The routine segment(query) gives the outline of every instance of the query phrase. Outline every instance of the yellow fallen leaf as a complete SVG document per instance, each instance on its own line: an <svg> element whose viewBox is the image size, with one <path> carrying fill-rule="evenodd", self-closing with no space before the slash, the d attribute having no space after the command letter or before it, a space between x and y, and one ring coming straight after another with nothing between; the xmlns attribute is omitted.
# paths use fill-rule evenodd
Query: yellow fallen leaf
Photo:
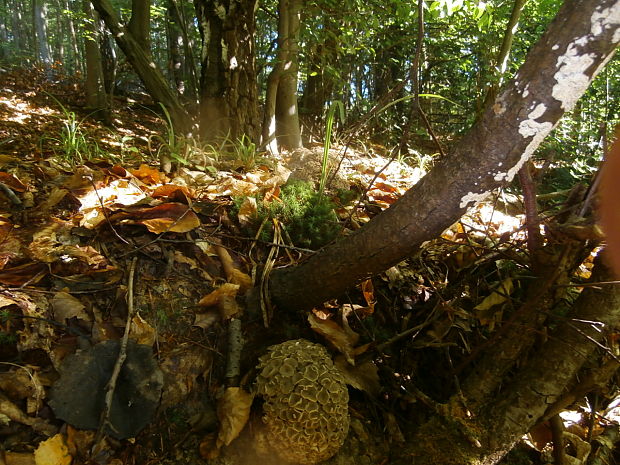
<svg viewBox="0 0 620 465"><path fill-rule="evenodd" d="M229 445L240 433L246 424L249 418L250 410L253 399L253 396L242 389L238 387L228 387L223 396L219 399L217 411L220 427L216 443L218 448L224 445Z"/></svg>
<svg viewBox="0 0 620 465"><path fill-rule="evenodd" d="M70 465L72 461L72 457L69 453L63 434L57 434L49 439L40 443L34 453L35 461L36 465Z"/></svg>
<svg viewBox="0 0 620 465"><path fill-rule="evenodd" d="M488 296L479 304L473 309L481 311L487 310L494 306L505 302L512 293L514 289L513 283L511 278L507 278L499 285L497 289Z"/></svg>

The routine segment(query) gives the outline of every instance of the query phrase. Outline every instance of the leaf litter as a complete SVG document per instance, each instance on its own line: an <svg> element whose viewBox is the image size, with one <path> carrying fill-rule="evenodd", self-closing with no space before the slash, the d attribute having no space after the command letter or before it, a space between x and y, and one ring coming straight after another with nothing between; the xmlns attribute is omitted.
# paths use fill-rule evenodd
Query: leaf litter
<svg viewBox="0 0 620 465"><path fill-rule="evenodd" d="M133 303L140 310L130 320L130 338L150 353L162 375L161 407L153 421L127 434L137 435L132 460L140 462L159 455L162 464L178 451L176 447L193 437L194 451L209 459L237 438L252 415L252 393L227 383L224 369L230 320L243 318L248 346L242 364L246 374L271 338L312 331L335 353L335 362L350 386L374 398L406 389L423 360L410 350L459 346L466 354L473 342L502 321L504 308L519 297L520 270L510 269L502 256L512 254L523 237L523 216L504 213L484 202L433 242L424 245L418 255L392 267L376 279L366 281L344 301L328 303L309 314L307 324L276 314L277 326L272 335L264 329L263 318L245 314L252 287L260 285L261 264L269 259L277 266L293 264L305 254L284 236L261 242L242 232L263 204L279 200L280 187L290 179L319 180L321 147L310 147L244 170L227 168L227 160L212 160L209 170L180 165L174 177L147 162L150 136L162 128L151 112L119 109L117 123L129 136L136 150L124 150L114 133L85 118L84 129L113 155L70 167L54 161L59 149L55 144L62 122L52 100L43 94L8 91L25 86L23 79L12 73L0 93L0 107L5 118L0 124L0 160L0 181L12 194L0 196L0 354L3 360L20 360L6 365L0 375L0 422L23 425L16 431L29 434L27 443L4 455L8 464L24 459L39 464L87 463L93 432L53 418L47 409L49 388L58 385L60 367L67 358L119 340L128 314L126 271L131 257L139 256ZM337 205L336 212L346 228L354 230L395 201L424 174L420 169L386 161L378 150L330 150L330 166L340 168L332 177L335 185L362 193L356 202ZM395 442L402 440L401 426L393 412L385 410L372 419L386 426ZM139 441L155 431L165 431L166 443L151 449ZM196 411L217 411L217 417L193 428L189 419ZM118 444L105 442L104 455L114 462L127 452ZM236 218L231 215L234 198L241 198ZM73 409L85 405L81 399L71 399ZM79 110L80 100L66 102ZM403 339L411 344L394 350Z"/></svg>

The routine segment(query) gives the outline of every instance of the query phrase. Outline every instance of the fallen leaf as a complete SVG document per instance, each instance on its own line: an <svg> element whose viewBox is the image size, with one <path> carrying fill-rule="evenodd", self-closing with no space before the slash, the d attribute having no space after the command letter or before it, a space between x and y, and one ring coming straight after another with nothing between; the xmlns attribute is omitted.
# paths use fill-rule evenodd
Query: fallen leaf
<svg viewBox="0 0 620 465"><path fill-rule="evenodd" d="M151 346L155 343L157 334L155 329L138 314L137 314L131 319L130 333L130 337L135 340L139 344Z"/></svg>
<svg viewBox="0 0 620 465"><path fill-rule="evenodd" d="M204 307L217 306L222 296L236 297L238 293L240 286L237 284L227 283L223 283L220 287L204 297L197 304Z"/></svg>
<svg viewBox="0 0 620 465"><path fill-rule="evenodd" d="M257 201L255 197L246 197L243 201L239 208L238 215L237 213L238 220L241 226L247 226L252 220L257 217L258 213Z"/></svg>
<svg viewBox="0 0 620 465"><path fill-rule="evenodd" d="M84 310L85 308L81 301L70 294L62 291L55 294L51 301L53 311L54 319L60 323L66 323L67 320L74 317L84 321L89 321L90 319L88 315Z"/></svg>
<svg viewBox="0 0 620 465"><path fill-rule="evenodd" d="M145 164L141 164L137 170L130 170L131 174L146 184L152 185L153 184L159 184L165 179L165 175L158 170L149 166Z"/></svg>
<svg viewBox="0 0 620 465"><path fill-rule="evenodd" d="M477 305L474 309L482 311L487 310L496 305L504 303L513 292L513 283L511 278L506 278L498 287L497 289L484 299L481 303Z"/></svg>
<svg viewBox="0 0 620 465"><path fill-rule="evenodd" d="M345 356L347 361L352 365L355 365L353 345L357 342L352 334L348 332L342 327L330 319L321 319L314 312L309 314L308 319L311 329L323 336L340 352Z"/></svg>
<svg viewBox="0 0 620 465"><path fill-rule="evenodd" d="M200 313L195 315L195 317L193 325L205 329L207 329L214 325L214 324L222 319L220 315L219 310L211 310L204 313Z"/></svg>
<svg viewBox="0 0 620 465"><path fill-rule="evenodd" d="M88 457L91 448L94 442L96 432L91 430L83 430L77 429L67 423L67 435L66 442L70 454L75 457Z"/></svg>
<svg viewBox="0 0 620 465"><path fill-rule="evenodd" d="M364 391L373 396L378 396L381 390L381 386L376 365L371 361L366 362L358 366L354 366L347 362L346 358L342 354L334 358L334 363L336 367L343 376L346 383L355 388Z"/></svg>
<svg viewBox="0 0 620 465"><path fill-rule="evenodd" d="M36 465L70 465L72 461L72 457L70 454L63 435L61 434L56 434L56 435L40 443L34 453L35 461Z"/></svg>
<svg viewBox="0 0 620 465"><path fill-rule="evenodd" d="M22 453L18 452L6 451L4 454L4 458L5 464L2 465L36 465L34 453Z"/></svg>
<svg viewBox="0 0 620 465"><path fill-rule="evenodd" d="M220 427L216 443L218 448L224 445L229 445L240 433L248 421L252 402L254 397L239 387L228 387L223 396L219 399L217 411Z"/></svg>
<svg viewBox="0 0 620 465"><path fill-rule="evenodd" d="M147 227L150 232L157 234L168 232L174 232L181 233L188 232L200 226L200 221L197 215L191 208L184 204L178 203L167 203L165 204L118 213L110 217L110 221L117 220L121 220L126 223L131 224L141 224Z"/></svg>

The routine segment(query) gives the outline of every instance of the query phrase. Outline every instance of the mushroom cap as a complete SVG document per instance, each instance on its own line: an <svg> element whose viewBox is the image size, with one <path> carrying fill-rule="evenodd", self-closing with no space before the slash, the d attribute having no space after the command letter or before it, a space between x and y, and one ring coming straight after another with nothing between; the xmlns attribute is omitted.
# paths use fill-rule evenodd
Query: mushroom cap
<svg viewBox="0 0 620 465"><path fill-rule="evenodd" d="M347 435L349 424L348 405L349 395L344 378L334 366L329 354L323 346L302 339L298 339L271 346L266 354L260 357L258 367L259 372L256 381L257 394L264 398L263 413L263 422L266 428L266 435L269 445L285 460L303 465L317 463L333 456L341 447Z"/></svg>

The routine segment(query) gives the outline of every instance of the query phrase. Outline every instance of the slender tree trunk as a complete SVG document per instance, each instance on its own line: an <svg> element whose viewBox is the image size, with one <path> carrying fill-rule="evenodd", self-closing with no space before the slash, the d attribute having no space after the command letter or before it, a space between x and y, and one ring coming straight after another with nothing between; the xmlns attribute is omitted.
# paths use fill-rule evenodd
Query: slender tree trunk
<svg viewBox="0 0 620 465"><path fill-rule="evenodd" d="M83 0L83 7L84 15L88 20L85 24L86 31L85 42L86 78L85 84L86 98L86 106L90 109L94 110L98 113L98 117L108 123L111 122L108 103L105 88L102 64L102 57L99 46L100 42L98 23L99 25L99 19L98 15L93 9L90 0Z"/></svg>
<svg viewBox="0 0 620 465"><path fill-rule="evenodd" d="M503 83L504 75L506 71L509 59L512 43L517 29L520 16L527 0L514 0L513 8L510 19L506 27L499 54L497 56L495 69L485 97L484 108L496 98L498 92Z"/></svg>
<svg viewBox="0 0 620 465"><path fill-rule="evenodd" d="M484 198L495 188L510 181L566 111L570 110L598 72L614 52L620 40L620 4L614 0L582 0L565 3L545 34L531 50L524 64L515 77L467 134L454 148L451 154L392 206L350 236L322 250L298 266L276 270L270 279L270 290L273 301L280 309L305 310L341 294L353 285L392 266L415 252L421 243L436 237L460 217L468 208Z"/></svg>
<svg viewBox="0 0 620 465"><path fill-rule="evenodd" d="M259 138L256 73L254 43L256 0L194 0L202 39L202 62L200 84L200 131L203 138L208 141L216 141L226 139L235 142L244 135L255 141Z"/></svg>
<svg viewBox="0 0 620 465"><path fill-rule="evenodd" d="M50 52L47 34L47 8L45 2L42 0L32 0L33 12L33 18L37 47L37 58L49 72L51 68L52 60Z"/></svg>
<svg viewBox="0 0 620 465"><path fill-rule="evenodd" d="M300 22L299 17L301 4L300 0L280 0L278 4L278 44L275 63L268 77L267 84L262 132L262 143L267 144L271 152L275 153L278 149L277 145L287 149L294 149L302 146L299 122L297 99L297 78L298 68L297 59Z"/></svg>
<svg viewBox="0 0 620 465"><path fill-rule="evenodd" d="M178 101L176 94L171 90L161 71L146 52L136 41L126 28L121 25L117 14L108 0L92 0L93 5L112 33L118 45L122 49L131 65L141 79L150 95L167 109L171 116L173 124L179 133L188 133L192 131L192 119Z"/></svg>
<svg viewBox="0 0 620 465"><path fill-rule="evenodd" d="M287 17L283 31L278 30L279 44L283 49L285 60L283 64L283 69L278 82L275 112L276 120L276 133L280 146L290 150L302 147L299 119L297 97L298 69L298 44L300 29L300 20L301 0L280 0L279 15Z"/></svg>
<svg viewBox="0 0 620 465"><path fill-rule="evenodd" d="M131 17L127 27L133 37L140 46L147 54L151 54L150 27L150 12L151 0L132 0Z"/></svg>
<svg viewBox="0 0 620 465"><path fill-rule="evenodd" d="M68 32L71 46L72 57L71 61L72 65L71 67L74 72L81 68L85 71L80 55L79 50L77 36L74 24L74 14L65 14L64 17L66 28ZM72 12L72 10L68 0L63 0L63 7L66 12Z"/></svg>
<svg viewBox="0 0 620 465"><path fill-rule="evenodd" d="M168 0L167 10L167 22L166 26L168 50L168 68L170 80L174 83L176 89L179 95L184 95L185 91L185 82L183 76L183 72L185 68L183 61L183 57L180 52L183 42L181 32L180 21L176 4L173 0Z"/></svg>

